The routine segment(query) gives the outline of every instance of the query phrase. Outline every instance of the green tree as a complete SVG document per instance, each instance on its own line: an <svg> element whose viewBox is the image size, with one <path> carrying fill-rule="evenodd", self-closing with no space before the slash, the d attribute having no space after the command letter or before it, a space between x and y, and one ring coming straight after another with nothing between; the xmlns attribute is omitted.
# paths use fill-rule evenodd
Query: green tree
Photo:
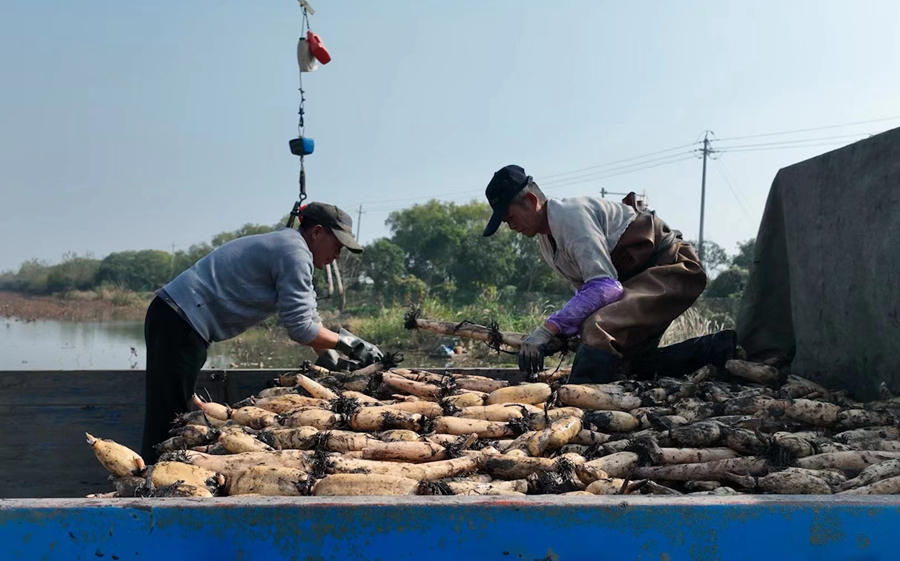
<svg viewBox="0 0 900 561"><path fill-rule="evenodd" d="M180 250L175 252L174 256L171 260L170 267L169 280L173 279L192 266L198 261L213 251L214 248L208 243L192 244L187 250Z"/></svg>
<svg viewBox="0 0 900 561"><path fill-rule="evenodd" d="M107 282L137 291L155 290L161 287L169 280L172 263L172 257L170 253L159 250L134 251L114 252L101 261L97 274L97 282Z"/></svg>
<svg viewBox="0 0 900 561"><path fill-rule="evenodd" d="M187 250L180 250L175 253L170 262L170 280L190 267L217 248L233 240L247 236L271 232L282 226L278 224L272 226L247 223L240 228L232 231L224 231L214 235L210 243L200 243L191 245Z"/></svg>
<svg viewBox="0 0 900 561"><path fill-rule="evenodd" d="M703 246L704 246L703 266L707 273L713 273L727 266L730 260L725 250L718 244L709 240L704 240ZM697 241L689 241L699 253L699 246Z"/></svg>
<svg viewBox="0 0 900 561"><path fill-rule="evenodd" d="M515 276L510 282L522 292L527 293L572 294L573 288L569 282L557 273L546 262L541 254L537 239L519 235L513 235L516 257Z"/></svg>
<svg viewBox="0 0 900 561"><path fill-rule="evenodd" d="M742 294L748 278L748 271L738 268L731 268L722 272L710 283L705 292L705 296L711 298L722 298L735 297L739 298Z"/></svg>
<svg viewBox="0 0 900 561"><path fill-rule="evenodd" d="M61 263L51 267L47 279L47 290L53 293L74 290L88 290L96 285L98 271L101 261L89 255L79 256L74 253L66 253Z"/></svg>
<svg viewBox="0 0 900 561"><path fill-rule="evenodd" d="M423 301L428 290L427 284L413 275L408 275L402 278L396 278L389 286L389 296L394 304L403 305L417 304Z"/></svg>
<svg viewBox="0 0 900 561"><path fill-rule="evenodd" d="M361 256L361 272L373 281L373 291L380 302L391 295L396 293L396 286L405 274L404 253L400 247L385 238L381 238L367 245Z"/></svg>
<svg viewBox="0 0 900 561"><path fill-rule="evenodd" d="M511 233L507 228L490 238L483 238L482 233L491 212L486 203L474 202L461 205L433 200L427 203L392 213L386 221L392 232L391 241L403 250L407 272L424 281L429 287L449 281L456 287L457 293L471 298L478 294L482 285L505 285L515 273L516 247Z"/></svg>
<svg viewBox="0 0 900 561"><path fill-rule="evenodd" d="M456 204L433 201L391 213L386 221L393 234L391 241L404 251L407 270L430 285L443 280L449 276L449 269L458 251L459 245L466 232L465 220L459 220Z"/></svg>
<svg viewBox="0 0 900 561"><path fill-rule="evenodd" d="M456 285L450 280L429 287L429 295L438 300L445 302L453 302L456 296L457 290Z"/></svg>
<svg viewBox="0 0 900 561"><path fill-rule="evenodd" d="M749 270L754 258L755 246L755 238L754 238L738 243L738 253L732 258L731 265L738 268Z"/></svg>
<svg viewBox="0 0 900 561"><path fill-rule="evenodd" d="M236 230L228 232L222 232L213 237L212 242L212 246L216 248L232 240L251 235L267 233L274 231L274 226L247 223L240 228Z"/></svg>
<svg viewBox="0 0 900 561"><path fill-rule="evenodd" d="M474 298L484 286L500 287L509 284L516 270L516 244L508 230L485 239L478 230L460 240L455 258L448 269L449 276L463 294Z"/></svg>
<svg viewBox="0 0 900 561"><path fill-rule="evenodd" d="M45 294L48 289L48 278L52 267L45 262L37 259L32 259L22 263L18 270L14 275L10 275L8 283L6 287L9 290L25 292L35 294Z"/></svg>
<svg viewBox="0 0 900 561"><path fill-rule="evenodd" d="M362 281L364 276L363 269L363 254L357 254L344 249L341 252L338 262L345 290L363 290L363 285Z"/></svg>

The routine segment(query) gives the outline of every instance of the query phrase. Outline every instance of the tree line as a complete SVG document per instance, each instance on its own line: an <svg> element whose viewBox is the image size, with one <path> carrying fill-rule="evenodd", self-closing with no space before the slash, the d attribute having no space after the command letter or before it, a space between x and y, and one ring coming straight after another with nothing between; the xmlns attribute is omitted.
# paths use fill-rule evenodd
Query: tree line
<svg viewBox="0 0 900 561"><path fill-rule="evenodd" d="M491 210L484 202L457 203L433 201L390 213L386 223L391 234L367 244L361 256L343 251L339 263L349 304L388 305L419 301L428 295L453 304L471 304L487 293L511 300L518 296L531 299L551 297L555 300L571 295L573 289L544 263L536 240L520 236L504 227L488 239L481 234ZM60 263L50 264L36 260L25 261L17 270L0 274L0 289L35 294L54 294L97 289L102 286L114 286L140 292L156 290L224 243L240 237L272 231L283 225L283 221L273 225L247 224L236 230L219 233L210 240L179 251L145 250L114 252L101 259L89 255L65 254ZM737 255L730 256L715 242L705 242L706 267L713 278L705 292L708 297L739 297L746 281L753 253L754 239L739 244ZM317 271L316 284L321 294L325 285L324 275Z"/></svg>

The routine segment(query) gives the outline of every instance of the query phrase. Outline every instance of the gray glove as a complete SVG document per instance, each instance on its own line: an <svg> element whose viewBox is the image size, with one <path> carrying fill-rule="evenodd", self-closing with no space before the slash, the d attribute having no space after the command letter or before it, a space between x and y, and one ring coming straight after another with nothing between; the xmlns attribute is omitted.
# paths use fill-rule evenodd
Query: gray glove
<svg viewBox="0 0 900 561"><path fill-rule="evenodd" d="M544 358L547 345L553 339L555 335L543 325L541 325L522 340L522 345L518 357L519 369L530 375L544 370Z"/></svg>
<svg viewBox="0 0 900 561"><path fill-rule="evenodd" d="M365 341L342 328L338 333L339 340L335 347L335 350L342 352L352 360L356 361L362 366L367 366L379 360L383 357L383 353L374 345Z"/></svg>

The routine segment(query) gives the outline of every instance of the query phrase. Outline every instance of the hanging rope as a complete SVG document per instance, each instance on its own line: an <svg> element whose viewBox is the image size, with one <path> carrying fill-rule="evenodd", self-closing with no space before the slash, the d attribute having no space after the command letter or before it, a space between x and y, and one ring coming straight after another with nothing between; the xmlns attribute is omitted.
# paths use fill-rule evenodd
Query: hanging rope
<svg viewBox="0 0 900 561"><path fill-rule="evenodd" d="M305 92L303 88L302 69L299 69L299 83L300 101L298 113L299 117L298 128L298 135L302 137L305 131L305 111L304 107L305 101ZM307 34L310 29L307 9L303 6L303 16L301 28L301 39L307 36Z"/></svg>
<svg viewBox="0 0 900 561"><path fill-rule="evenodd" d="M292 229L307 197L306 192L306 183L305 158L303 154L299 154L300 168L298 181L299 185L299 195L298 199L289 215L286 226ZM303 86L303 70L298 63L298 78L300 98L298 110L298 138L303 138L305 130L305 92ZM303 15L302 19L300 40L304 40L310 28L309 23L308 11L305 5L301 2L302 11Z"/></svg>
<svg viewBox="0 0 900 561"><path fill-rule="evenodd" d="M299 69L299 84L300 100L298 112L298 137L303 137L305 132L305 92L303 88L302 69ZM307 197L306 188L305 158L302 154L300 157L299 191L299 203L302 204ZM301 29L301 38L305 38L310 30L308 12L305 6L301 9L303 14Z"/></svg>

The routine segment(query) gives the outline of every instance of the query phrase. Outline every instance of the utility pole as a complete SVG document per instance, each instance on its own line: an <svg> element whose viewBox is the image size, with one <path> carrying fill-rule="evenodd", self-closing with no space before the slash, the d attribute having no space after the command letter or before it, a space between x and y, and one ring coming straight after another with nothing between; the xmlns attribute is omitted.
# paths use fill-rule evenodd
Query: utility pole
<svg viewBox="0 0 900 561"><path fill-rule="evenodd" d="M357 242L359 239L361 223L361 216L363 213L362 208L362 204L360 204L358 209L358 213L357 228L356 236Z"/></svg>
<svg viewBox="0 0 900 561"><path fill-rule="evenodd" d="M614 192L608 191L604 188L601 188L601 197L606 198L607 195L617 195L626 196L630 193L618 192Z"/></svg>
<svg viewBox="0 0 900 561"><path fill-rule="evenodd" d="M700 222L699 233L698 252L701 265L703 265L704 259L704 229L705 207L705 194L706 182L707 160L709 155L714 152L710 147L709 135L710 131L707 130L704 135L702 152L703 158L701 193Z"/></svg>
<svg viewBox="0 0 900 561"><path fill-rule="evenodd" d="M169 280L172 280L172 278L174 271L175 246L176 245L173 241L172 246L171 256L170 263L170 267Z"/></svg>
<svg viewBox="0 0 900 561"><path fill-rule="evenodd" d="M647 197L646 195L646 191L641 195L635 194L635 198L634 203L638 211L642 211L646 209L646 201ZM631 193L615 192L608 191L604 188L601 188L601 197L606 198L607 195L614 195L626 197ZM626 202L624 199L622 202Z"/></svg>

